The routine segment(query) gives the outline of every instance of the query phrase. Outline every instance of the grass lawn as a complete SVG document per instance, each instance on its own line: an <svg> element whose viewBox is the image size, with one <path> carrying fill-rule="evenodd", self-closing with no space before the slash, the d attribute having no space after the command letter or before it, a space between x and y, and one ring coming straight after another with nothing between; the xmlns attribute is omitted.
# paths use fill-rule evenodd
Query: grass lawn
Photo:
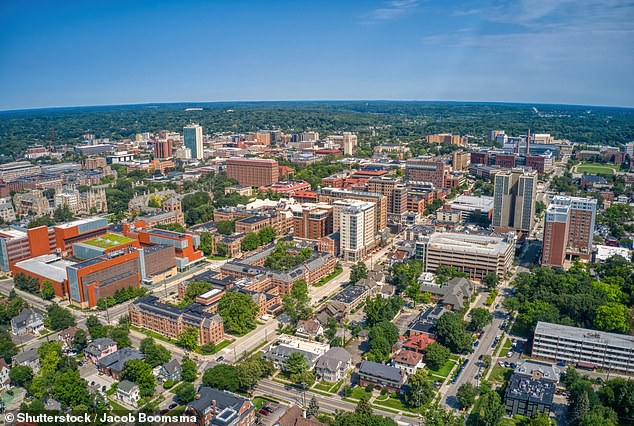
<svg viewBox="0 0 634 426"><path fill-rule="evenodd" d="M203 354L200 350L200 348L198 348L193 352L203 355L210 355L215 354L221 350L228 346L233 342L236 340L234 339L225 339L216 345L212 353L207 354Z"/></svg>
<svg viewBox="0 0 634 426"><path fill-rule="evenodd" d="M510 339L507 336L504 341L504 343L500 351L498 356L501 357L506 357L509 352L512 348L512 344Z"/></svg>
<svg viewBox="0 0 634 426"><path fill-rule="evenodd" d="M181 381L176 385L171 387L168 391L171 393L176 394L177 390L189 382L185 382Z"/></svg>
<svg viewBox="0 0 634 426"><path fill-rule="evenodd" d="M437 370L433 370L427 366L430 372L434 375L442 378L446 378L450 373L453 368L456 364L457 363L457 359L449 359L446 363Z"/></svg>
<svg viewBox="0 0 634 426"><path fill-rule="evenodd" d="M315 384L314 387L315 389L330 393L336 393L343 383L343 379L338 382L334 383L330 382L320 382Z"/></svg>
<svg viewBox="0 0 634 426"><path fill-rule="evenodd" d="M387 395L379 397L384 399L379 399L377 398L374 402L374 404L386 407L394 408L394 409L402 411L410 411L399 397L395 395Z"/></svg>
<svg viewBox="0 0 634 426"><path fill-rule="evenodd" d="M263 406L269 402L269 400L261 397L256 397L254 398L253 398L252 402L256 409L257 410L261 409L262 407Z"/></svg>
<svg viewBox="0 0 634 426"><path fill-rule="evenodd" d="M209 255L208 254L207 259L214 260L226 260L230 258L228 258L216 255Z"/></svg>
<svg viewBox="0 0 634 426"><path fill-rule="evenodd" d="M123 244L133 242L134 240L125 236L117 234L107 234L102 236L85 241L81 242L84 244L90 245L95 247L107 249Z"/></svg>
<svg viewBox="0 0 634 426"><path fill-rule="evenodd" d="M170 343L174 343L174 341L166 337L165 336L150 330L132 325L130 325L130 328L134 330L144 334L150 337L152 337L162 341Z"/></svg>
<svg viewBox="0 0 634 426"><path fill-rule="evenodd" d="M489 377L489 381L498 382L502 383L506 381L510 376L512 372L512 369L508 368L500 367L497 363L493 368L493 369Z"/></svg>
<svg viewBox="0 0 634 426"><path fill-rule="evenodd" d="M575 169L577 173L583 173L601 175L612 175L615 171L619 170L619 167L614 165L595 163L584 163L577 165Z"/></svg>
<svg viewBox="0 0 634 426"><path fill-rule="evenodd" d="M366 392L365 389L359 386L355 386L352 390L352 392L349 397L352 398L356 399L360 399L364 398L369 399L371 395L371 393Z"/></svg>
<svg viewBox="0 0 634 426"><path fill-rule="evenodd" d="M170 411L165 415L170 416L175 416L179 415L185 410L186 406L182 405L180 406L178 406L171 411Z"/></svg>
<svg viewBox="0 0 634 426"><path fill-rule="evenodd" d="M342 273L344 269L340 268L335 268L333 272L326 276L322 278L312 286L316 287L319 287L323 285Z"/></svg>
<svg viewBox="0 0 634 426"><path fill-rule="evenodd" d="M121 405L116 402L112 400L109 400L109 402L112 408L112 410L118 413L122 413L120 412L126 413L130 411L130 410Z"/></svg>

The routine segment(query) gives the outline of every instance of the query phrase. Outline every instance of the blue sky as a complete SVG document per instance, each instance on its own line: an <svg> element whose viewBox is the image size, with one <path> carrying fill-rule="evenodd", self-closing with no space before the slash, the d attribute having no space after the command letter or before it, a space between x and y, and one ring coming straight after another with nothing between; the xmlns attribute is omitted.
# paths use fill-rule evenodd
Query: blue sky
<svg viewBox="0 0 634 426"><path fill-rule="evenodd" d="M0 109L184 101L344 99L392 99L536 102L626 106L634 106L634 3L630 0L490 0L286 1L214 1L79 0L71 1L1 0L0 5Z"/></svg>

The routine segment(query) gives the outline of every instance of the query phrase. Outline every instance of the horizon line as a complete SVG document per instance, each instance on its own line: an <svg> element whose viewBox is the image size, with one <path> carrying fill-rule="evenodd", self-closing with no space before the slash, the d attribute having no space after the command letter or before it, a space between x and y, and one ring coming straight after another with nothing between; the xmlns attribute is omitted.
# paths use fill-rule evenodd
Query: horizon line
<svg viewBox="0 0 634 426"><path fill-rule="evenodd" d="M597 108L606 108L632 110L634 106L610 105L598 105L566 103L533 102L519 101L484 101L462 100L432 100L410 99L295 99L287 99L285 100L228 100L206 101L177 101L155 102L128 103L114 104L94 104L67 106L50 106L10 109L0 109L0 113L23 112L72 109L96 108L148 106L173 105L183 104L184 105L215 104L233 103L237 104L260 103L338 103L342 102L365 103L391 102L396 103L402 102L423 103L484 104L514 105L586 107Z"/></svg>

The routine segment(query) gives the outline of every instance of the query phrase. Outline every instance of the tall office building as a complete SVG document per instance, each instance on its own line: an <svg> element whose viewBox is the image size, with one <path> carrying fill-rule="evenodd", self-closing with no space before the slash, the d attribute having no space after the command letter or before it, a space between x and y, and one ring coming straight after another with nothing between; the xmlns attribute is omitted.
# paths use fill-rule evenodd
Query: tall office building
<svg viewBox="0 0 634 426"><path fill-rule="evenodd" d="M172 159L172 141L167 139L160 139L154 142L154 159Z"/></svg>
<svg viewBox="0 0 634 426"><path fill-rule="evenodd" d="M377 176L369 179L368 184L368 191L385 195L387 198L388 210L388 214L398 218L407 211L407 186L398 179L382 176Z"/></svg>
<svg viewBox="0 0 634 426"><path fill-rule="evenodd" d="M406 165L406 176L408 181L430 182L437 188L442 188L446 187L446 181L450 171L450 166L446 165L443 160L438 160L432 157L421 157L407 160Z"/></svg>
<svg viewBox="0 0 634 426"><path fill-rule="evenodd" d="M538 172L524 169L515 169L495 174L494 195L494 207L492 223L497 230L504 232L512 229L525 232L530 232L534 224L534 215L536 198L537 180Z"/></svg>
<svg viewBox="0 0 634 426"><path fill-rule="evenodd" d="M340 234L340 252L343 257L344 261L349 261L356 262L362 260L366 255L376 244L375 221L375 203L357 200L347 199L345 200L339 200L334 202L334 220Z"/></svg>
<svg viewBox="0 0 634 426"><path fill-rule="evenodd" d="M279 166L277 161L270 159L248 158L229 158L226 162L226 172L227 176L238 181L240 185L259 187L271 185L279 181Z"/></svg>
<svg viewBox="0 0 634 426"><path fill-rule="evenodd" d="M344 132L343 135L343 143L344 155L354 155L357 145L357 136L350 132Z"/></svg>
<svg viewBox="0 0 634 426"><path fill-rule="evenodd" d="M596 215L597 199L565 196L555 196L547 208L545 217L542 254L542 264L547 266L562 267L568 256L589 259L592 251L592 242Z"/></svg>
<svg viewBox="0 0 634 426"><path fill-rule="evenodd" d="M184 139L184 146L191 150L191 155L192 159L203 159L203 130L201 126L197 124L191 124L184 127L183 131Z"/></svg>

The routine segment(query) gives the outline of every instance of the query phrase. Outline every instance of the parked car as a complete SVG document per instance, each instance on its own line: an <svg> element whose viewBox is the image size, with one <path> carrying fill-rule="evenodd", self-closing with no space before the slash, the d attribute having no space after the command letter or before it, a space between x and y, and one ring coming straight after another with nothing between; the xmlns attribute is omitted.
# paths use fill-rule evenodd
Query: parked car
<svg viewBox="0 0 634 426"><path fill-rule="evenodd" d="M476 340L475 344L474 342L474 347L478 347L480 342L478 341L480 340Z"/></svg>
<svg viewBox="0 0 634 426"><path fill-rule="evenodd" d="M217 362L221 362L225 359L223 358L225 357L221 356L217 358L216 361Z"/></svg>
<svg viewBox="0 0 634 426"><path fill-rule="evenodd" d="M172 404L170 404L168 408L170 409L168 410L171 410L175 408L178 404L174 403Z"/></svg>
<svg viewBox="0 0 634 426"><path fill-rule="evenodd" d="M269 412L267 410L261 409L257 412L260 414L264 416L268 416Z"/></svg>

